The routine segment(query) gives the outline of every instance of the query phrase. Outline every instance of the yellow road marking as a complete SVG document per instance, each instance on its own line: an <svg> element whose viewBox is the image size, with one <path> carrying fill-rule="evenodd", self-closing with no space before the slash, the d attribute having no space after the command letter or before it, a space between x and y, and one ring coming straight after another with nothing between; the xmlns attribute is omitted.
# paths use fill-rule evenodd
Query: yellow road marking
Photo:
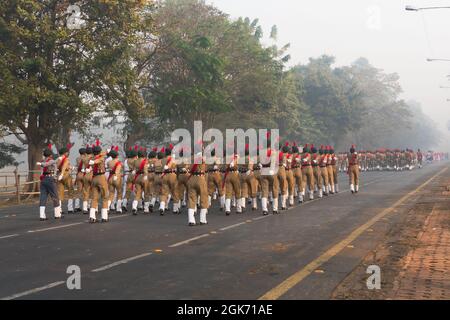
<svg viewBox="0 0 450 320"><path fill-rule="evenodd" d="M382 211L367 222L356 229L346 238L341 241L304 267L292 275L280 284L260 297L259 300L274 300L278 299L312 273L323 264L335 256L379 220L388 214L394 211L394 208L399 206L409 198L421 190L438 176L448 170L448 168L444 168L417 188L401 198L390 207Z"/></svg>

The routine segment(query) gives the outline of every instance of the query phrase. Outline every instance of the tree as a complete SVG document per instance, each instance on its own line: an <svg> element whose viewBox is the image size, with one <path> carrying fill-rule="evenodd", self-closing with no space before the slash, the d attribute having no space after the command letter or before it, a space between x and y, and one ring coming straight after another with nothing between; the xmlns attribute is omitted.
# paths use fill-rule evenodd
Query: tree
<svg viewBox="0 0 450 320"><path fill-rule="evenodd" d="M147 10L149 1L118 1L108 0L90 1L86 0L76 2L81 7L83 27L74 29L67 26L69 1L47 0L40 1L17 0L0 2L0 124L7 128L10 134L15 135L19 141L28 146L28 164L30 170L34 169L36 161L40 158L42 150L48 141L56 141L58 135L66 129L67 134L76 129L81 132L86 129L94 112L103 111L100 107L108 102L109 94L100 94L100 90L107 90L116 62L122 60L122 54L141 40L141 31L150 29L152 22Z"/></svg>

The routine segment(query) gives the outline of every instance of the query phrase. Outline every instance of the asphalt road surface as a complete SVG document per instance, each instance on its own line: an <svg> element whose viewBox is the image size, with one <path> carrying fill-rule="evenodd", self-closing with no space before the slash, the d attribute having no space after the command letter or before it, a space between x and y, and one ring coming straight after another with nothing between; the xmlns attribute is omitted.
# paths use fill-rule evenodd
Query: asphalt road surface
<svg viewBox="0 0 450 320"><path fill-rule="evenodd" d="M260 299L328 299L334 289L381 239L390 223L395 221L396 213L414 204L421 189L435 177L448 169L449 163L443 162L409 172L362 172L360 194L350 194L346 175L341 175L340 182L341 190L339 194L308 202L277 215L263 216L260 211L247 210L244 214L227 216L216 208L210 211L207 226L187 227L186 211L181 215L168 214L161 216L157 214L133 216L112 214L110 223L88 224L86 215L66 215L61 221L50 219L44 222L38 221L38 206L20 206L0 209L0 299ZM79 266L81 273L81 290L69 290L65 282L70 276L66 269L73 265Z"/></svg>

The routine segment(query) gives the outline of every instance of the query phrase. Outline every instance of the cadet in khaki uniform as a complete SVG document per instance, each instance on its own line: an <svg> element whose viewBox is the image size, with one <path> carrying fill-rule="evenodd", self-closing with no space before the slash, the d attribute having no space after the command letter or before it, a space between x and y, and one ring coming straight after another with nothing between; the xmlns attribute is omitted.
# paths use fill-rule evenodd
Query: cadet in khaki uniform
<svg viewBox="0 0 450 320"><path fill-rule="evenodd" d="M143 194L147 187L148 177L148 171L149 165L146 152L144 148L140 148L138 152L138 156L134 163L133 168L134 168L133 172L134 180L133 178L134 185L135 197L132 204L132 211L133 215L137 215L138 203L142 200ZM147 213L149 212L149 204L144 205L144 212Z"/></svg>
<svg viewBox="0 0 450 320"><path fill-rule="evenodd" d="M81 207L82 197L83 185L84 169L83 160L86 156L86 148L80 148L79 151L79 157L77 157L76 162L76 169L77 171L75 181L76 188L77 192L76 191L75 206L75 212L79 212L82 211Z"/></svg>
<svg viewBox="0 0 450 320"><path fill-rule="evenodd" d="M131 147L126 153L127 158L123 166L124 168L125 191L122 202L122 210L126 212L128 211L127 207L128 201L131 197L131 195L134 189L134 176L133 171L135 170L134 166L137 158L137 145L134 150Z"/></svg>
<svg viewBox="0 0 450 320"><path fill-rule="evenodd" d="M339 193L338 180L337 161L338 159L333 148L330 145L329 152L329 157L330 161L327 167L329 174L330 182L332 190L331 192L334 193Z"/></svg>
<svg viewBox="0 0 450 320"><path fill-rule="evenodd" d="M118 153L119 147L113 147L109 153L109 155L112 159L108 163L109 174L108 179L109 194L109 198L108 205L113 201L115 193L117 194L116 212L121 213L122 211L122 198L123 190L122 173L123 165L118 158Z"/></svg>
<svg viewBox="0 0 450 320"><path fill-rule="evenodd" d="M73 181L70 173L71 167L69 157L69 152L71 145L69 144L68 146L60 148L59 153L60 157L56 160L57 170L57 189L61 208L62 206L62 202L64 199L64 194L66 187L68 190L68 206L67 204L69 214L74 214L73 197L74 192Z"/></svg>
<svg viewBox="0 0 450 320"><path fill-rule="evenodd" d="M257 186L258 184L257 179L254 174L254 167L256 167L256 160L251 157L249 153L249 145L246 145L245 154L244 158L246 163L239 165L239 169L241 181L241 199L240 201L242 209L245 210L246 203L246 199L250 198L252 202L252 210L257 210Z"/></svg>
<svg viewBox="0 0 450 320"><path fill-rule="evenodd" d="M216 150L215 149L211 151L211 156L214 157L212 164L208 165L207 184L208 182L208 200L210 204L214 194L217 191L219 195L220 203L220 210L223 210L225 206L225 191L221 170L222 165L221 160L216 154Z"/></svg>
<svg viewBox="0 0 450 320"><path fill-rule="evenodd" d="M231 200L234 195L237 200L236 207L236 211L238 214L242 213L241 192L240 179L238 169L238 160L239 156L235 153L234 153L230 160L228 165L226 167L225 178L224 176L225 184L225 207L226 215L230 215L231 211Z"/></svg>
<svg viewBox="0 0 450 320"><path fill-rule="evenodd" d="M281 210L286 210L287 208L286 202L289 194L288 191L288 184L286 176L287 160L287 153L289 149L289 148L288 144L286 144L279 153L279 167L277 175L279 181L279 185L281 193Z"/></svg>
<svg viewBox="0 0 450 320"><path fill-rule="evenodd" d="M108 185L107 180L105 174L106 173L105 162L106 153L102 151L98 139L96 145L93 149L94 158L89 161L89 164L92 168L92 172L93 176L92 181L92 205L90 209L90 223L95 223L97 220L96 216L98 205L100 195L102 199L101 208L101 222L108 222Z"/></svg>
<svg viewBox="0 0 450 320"><path fill-rule="evenodd" d="M328 160L328 155L323 145L322 145L319 151L319 161L320 175L322 183L322 193L326 196L328 196L329 190L329 182L327 166Z"/></svg>
<svg viewBox="0 0 450 320"><path fill-rule="evenodd" d="M157 159L157 148L153 148L152 151L149 152L148 157L148 161L149 165L148 174L147 188L144 192L146 197L146 203L148 203L148 208L149 212L153 212L153 209L156 202L156 197L157 195L155 189L155 166ZM146 210L146 208L143 209Z"/></svg>
<svg viewBox="0 0 450 320"><path fill-rule="evenodd" d="M354 145L353 145L348 156L349 167L348 172L349 175L350 189L352 193L358 193L359 189L359 158Z"/></svg>
<svg viewBox="0 0 450 320"><path fill-rule="evenodd" d="M208 210L208 194L206 176L205 178L206 170L206 165L201 153L198 153L194 158L194 163L190 169L190 174L188 182L188 220L189 226L196 226L195 214L197 207L197 201L200 196L200 225L207 225L207 220L206 218Z"/></svg>
<svg viewBox="0 0 450 320"><path fill-rule="evenodd" d="M163 172L164 172L163 160L165 156L165 148L162 148L157 154L157 159L154 161L155 171L153 184L154 188L154 192L156 196L158 201L161 193L162 185Z"/></svg>
<svg viewBox="0 0 450 320"><path fill-rule="evenodd" d="M308 187L309 197L310 201L314 199L314 184L315 186L314 178L314 174L312 166L312 158L308 144L306 144L302 154L302 158L303 188L303 192L304 194L306 190L306 186Z"/></svg>
<svg viewBox="0 0 450 320"><path fill-rule="evenodd" d="M303 175L302 173L301 164L302 163L301 158L300 151L297 145L296 146L295 142L292 148L292 168L296 185L297 185L298 197L298 202L303 204L304 198Z"/></svg>
<svg viewBox="0 0 450 320"><path fill-rule="evenodd" d="M274 167L276 163L276 157L279 156L272 152L271 148L267 148L266 150L260 150L260 157L266 153L266 157L272 160L269 162L271 163L263 165L261 159L259 164L261 171L261 177L260 179L262 195L261 202L262 210L264 215L268 215L268 198L271 191L273 195L272 209L274 214L278 214L278 206L279 186L279 182Z"/></svg>
<svg viewBox="0 0 450 320"><path fill-rule="evenodd" d="M312 145L311 149L312 155L312 165L314 176L314 182L315 186L314 191L318 191L318 197L321 198L323 197L322 183L322 179L319 165L320 159L317 148Z"/></svg>
<svg viewBox="0 0 450 320"><path fill-rule="evenodd" d="M89 212L88 211L90 207L90 203L92 199L91 187L93 175L91 165L90 167L89 162L93 157L93 149L89 144L86 148L86 156L82 159L83 163L84 170L83 173L84 174L83 179L83 214L88 214Z"/></svg>
<svg viewBox="0 0 450 320"><path fill-rule="evenodd" d="M189 174L189 158L185 154L185 149L181 149L179 155L180 157L177 162L177 182L176 191L178 203L174 204L174 213L181 214L181 207L186 205L186 194L188 186Z"/></svg>
<svg viewBox="0 0 450 320"><path fill-rule="evenodd" d="M177 166L175 161L172 156L172 151L173 147L171 146L165 149L165 156L162 160L163 169L161 189L160 198L160 208L159 210L161 215L164 215L165 210L167 210L170 201L170 197L173 197L174 204L178 205L178 193L176 192L177 182L177 176L176 174L177 170ZM178 213L178 208L174 205L174 213Z"/></svg>
<svg viewBox="0 0 450 320"><path fill-rule="evenodd" d="M295 186L296 180L295 180L293 164L293 155L292 148L289 148L288 152L287 153L287 158L286 177L288 186L289 198L289 206L294 206Z"/></svg>

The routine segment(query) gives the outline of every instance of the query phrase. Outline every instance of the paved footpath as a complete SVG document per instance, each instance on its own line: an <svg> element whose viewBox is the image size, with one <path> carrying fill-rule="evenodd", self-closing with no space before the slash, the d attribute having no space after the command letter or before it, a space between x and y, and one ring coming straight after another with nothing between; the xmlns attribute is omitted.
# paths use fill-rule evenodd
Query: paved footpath
<svg viewBox="0 0 450 320"><path fill-rule="evenodd" d="M433 181L420 192L420 196L411 209L396 223L391 225L386 236L376 248L367 255L364 259L335 290L333 297L337 299L379 299L446 300L450 300L450 170L448 170ZM370 265L379 265L381 272L381 289L372 291L368 290L364 279L359 276Z"/></svg>
<svg viewBox="0 0 450 320"><path fill-rule="evenodd" d="M162 217L157 214L133 216L129 214L114 215L108 224L89 224L83 215L68 215L61 221L38 222L36 206L23 206L0 209L0 298L7 299L330 299L336 288L351 274L364 258L382 242L391 228L404 218L404 214L414 207L427 187L448 171L449 162L430 165L422 169L409 172L369 172L363 174L361 192L354 196L348 191L347 176L341 175L341 193L295 207L279 215L262 216L261 211L247 211L243 214L227 216L215 208L208 214L208 226L187 227L186 213L179 215L168 214ZM67 290L66 281L69 276L66 271L71 264L81 268L81 290ZM359 277L368 277L364 271Z"/></svg>

